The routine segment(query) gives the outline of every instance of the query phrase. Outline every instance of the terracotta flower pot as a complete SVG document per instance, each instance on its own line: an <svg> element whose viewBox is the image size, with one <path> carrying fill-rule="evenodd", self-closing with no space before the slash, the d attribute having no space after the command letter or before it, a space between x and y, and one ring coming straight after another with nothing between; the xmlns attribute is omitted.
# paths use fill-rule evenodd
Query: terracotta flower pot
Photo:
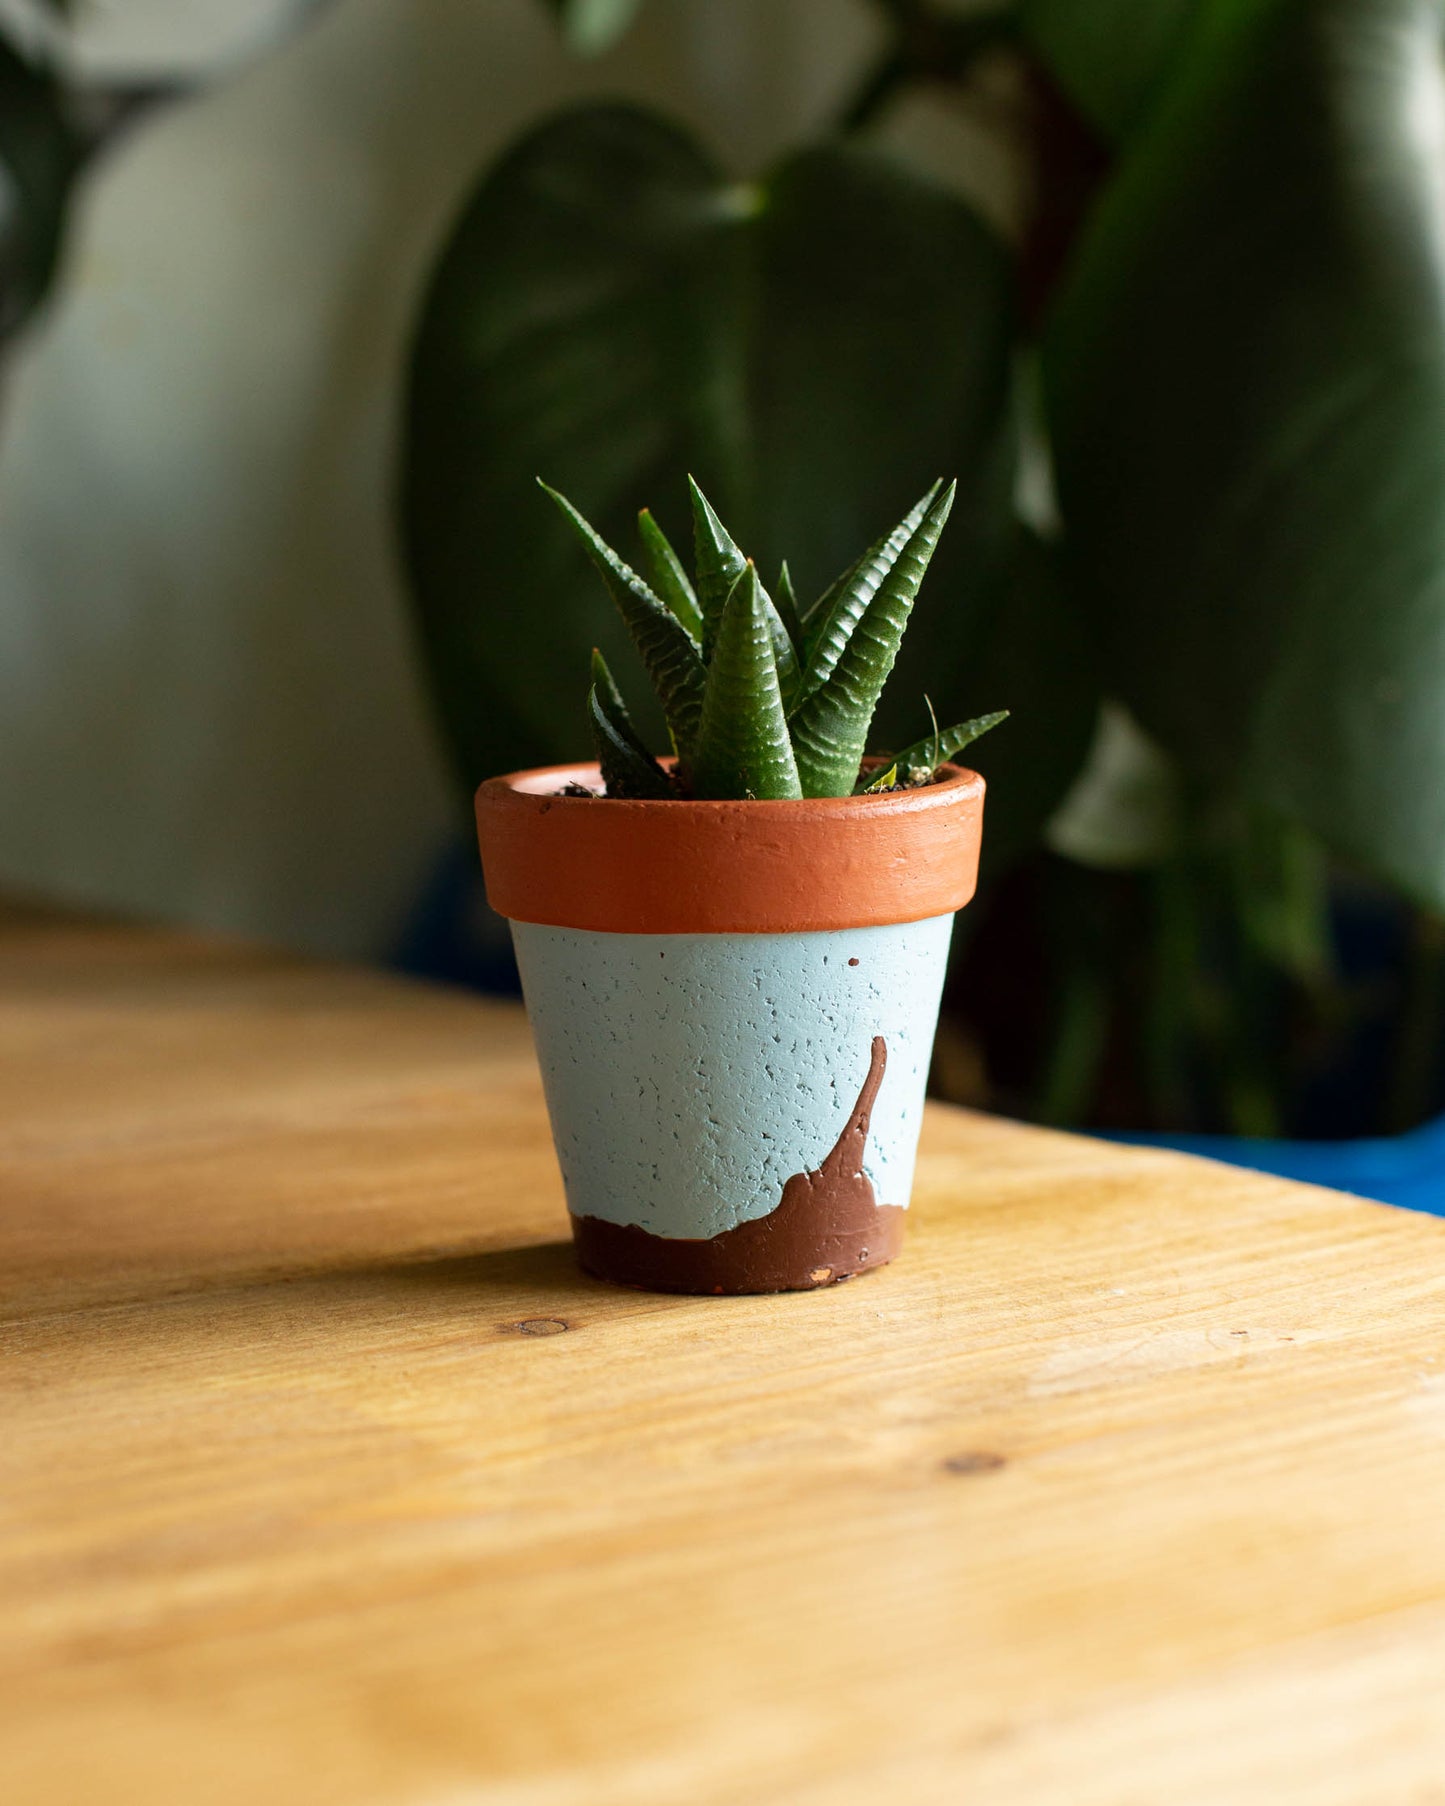
<svg viewBox="0 0 1445 1806"><path fill-rule="evenodd" d="M931 787L872 797L785 801L635 801L558 795L564 784L601 785L596 766L547 768L490 780L477 793L478 828L489 902L510 921L580 1260L594 1274L623 1284L683 1292L738 1293L814 1288L890 1261L900 1246L953 915L973 895L985 785L977 774L952 767Z"/></svg>

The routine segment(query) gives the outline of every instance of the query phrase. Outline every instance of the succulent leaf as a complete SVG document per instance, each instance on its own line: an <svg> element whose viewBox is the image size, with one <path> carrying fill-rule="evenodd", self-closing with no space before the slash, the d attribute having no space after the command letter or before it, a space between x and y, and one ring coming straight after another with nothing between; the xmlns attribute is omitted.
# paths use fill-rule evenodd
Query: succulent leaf
<svg viewBox="0 0 1445 1806"><path fill-rule="evenodd" d="M1009 711L1003 710L983 715L941 731L935 736L933 732L899 752L894 761L906 778L910 772L923 771L933 772L937 765L948 761L977 739L1008 718Z"/></svg>
<svg viewBox="0 0 1445 1806"><path fill-rule="evenodd" d="M643 579L601 538L569 500L538 479L541 487L555 502L578 535L603 578L633 638L661 702L679 755L684 757L695 739L701 714L705 674L698 642Z"/></svg>
<svg viewBox="0 0 1445 1806"><path fill-rule="evenodd" d="M799 608L787 561L783 560L780 568L776 590L775 605L798 660L803 659L804 639Z"/></svg>
<svg viewBox="0 0 1445 1806"><path fill-rule="evenodd" d="M702 640L702 619L692 584L677 553L649 510L644 508L638 515L638 524L652 586L674 615L696 640Z"/></svg>
<svg viewBox="0 0 1445 1806"><path fill-rule="evenodd" d="M694 524L694 560L697 600L702 619L701 641L704 661L709 661L728 597L747 562L695 480L689 474L688 482Z"/></svg>
<svg viewBox="0 0 1445 1806"><path fill-rule="evenodd" d="M635 730L623 698L599 649L592 649L592 685L589 695L589 716L607 794L613 797L666 797L672 793L669 778Z"/></svg>
<svg viewBox="0 0 1445 1806"><path fill-rule="evenodd" d="M953 484L936 496L895 554L829 668L826 678L805 694L791 716L791 737L804 793L810 796L847 796L857 780L867 736L881 690L891 670L920 585L953 502Z"/></svg>
<svg viewBox="0 0 1445 1806"><path fill-rule="evenodd" d="M792 638L778 610L765 589L759 583L759 591L768 624L785 712L791 708L796 700L801 680L801 672Z"/></svg>
<svg viewBox="0 0 1445 1806"><path fill-rule="evenodd" d="M666 775L649 756L642 756L630 741L623 736L609 717L595 683L589 691L588 712L599 764L607 796L613 798L664 798L672 794Z"/></svg>
<svg viewBox="0 0 1445 1806"><path fill-rule="evenodd" d="M803 794L789 734L777 663L773 627L776 615L759 584L754 566L747 562L724 603L709 667L701 722L691 763L692 790L698 798L797 798Z"/></svg>
<svg viewBox="0 0 1445 1806"><path fill-rule="evenodd" d="M828 680L864 612L937 497L942 484L938 480L892 531L879 539L820 596L804 617L806 665L799 691L800 701Z"/></svg>
<svg viewBox="0 0 1445 1806"><path fill-rule="evenodd" d="M899 773L897 761L870 778L865 772L856 789L856 793L869 794L891 790L898 784Z"/></svg>

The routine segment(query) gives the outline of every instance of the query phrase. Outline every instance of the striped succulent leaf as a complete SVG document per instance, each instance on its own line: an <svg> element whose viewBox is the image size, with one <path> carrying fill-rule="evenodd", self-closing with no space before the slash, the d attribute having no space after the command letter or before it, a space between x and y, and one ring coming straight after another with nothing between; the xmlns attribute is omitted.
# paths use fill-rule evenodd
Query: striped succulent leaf
<svg viewBox="0 0 1445 1806"><path fill-rule="evenodd" d="M653 588L695 640L700 642L702 637L702 620L693 586L678 555L649 510L644 508L638 515L639 532Z"/></svg>
<svg viewBox="0 0 1445 1806"><path fill-rule="evenodd" d="M688 479L693 509L698 598L703 620L702 641L704 661L710 660L725 601L748 562L692 477ZM785 705L790 706L797 695L800 673L793 640L766 590L760 586Z"/></svg>
<svg viewBox="0 0 1445 1806"><path fill-rule="evenodd" d="M725 601L710 661L700 727L690 768L693 793L700 798L797 798L804 794L790 741L770 618L775 617L750 562L745 565Z"/></svg>
<svg viewBox="0 0 1445 1806"><path fill-rule="evenodd" d="M779 571L776 605L695 482L690 479L696 564L692 576L648 510L637 516L646 579L631 568L562 496L542 484L585 545L632 633L666 713L678 761L664 769L638 735L601 652L593 652L589 713L605 788L611 796L771 799L862 794L925 780L939 764L1005 718L1002 713L983 716L918 741L887 766L859 775L872 718L955 493L937 483L893 531L879 540L802 616L786 562Z"/></svg>
<svg viewBox="0 0 1445 1806"><path fill-rule="evenodd" d="M599 649L592 652L592 684L587 705L600 768L609 797L662 798L672 794L669 778L636 732L619 690Z"/></svg>
<svg viewBox="0 0 1445 1806"><path fill-rule="evenodd" d="M943 484L938 480L892 531L878 540L821 595L803 618L805 669L799 689L800 701L827 681L873 597L932 506Z"/></svg>
<svg viewBox="0 0 1445 1806"><path fill-rule="evenodd" d="M828 667L826 678L805 689L789 721L800 780L809 796L845 796L853 793L874 711L893 664L919 588L952 505L955 486L951 484L930 503L897 552Z"/></svg>
<svg viewBox="0 0 1445 1806"><path fill-rule="evenodd" d="M890 764L905 782L917 782L921 773L930 777L938 766L949 761L973 742L1008 718L1009 711L1005 710L979 716L940 732L935 736L932 732L891 757ZM857 785L860 792L871 787L866 773Z"/></svg>
<svg viewBox="0 0 1445 1806"><path fill-rule="evenodd" d="M661 703L679 756L685 758L694 742L700 720L705 679L701 649L694 637L645 581L614 552L567 499L542 482L541 487L554 500L587 549L631 633Z"/></svg>

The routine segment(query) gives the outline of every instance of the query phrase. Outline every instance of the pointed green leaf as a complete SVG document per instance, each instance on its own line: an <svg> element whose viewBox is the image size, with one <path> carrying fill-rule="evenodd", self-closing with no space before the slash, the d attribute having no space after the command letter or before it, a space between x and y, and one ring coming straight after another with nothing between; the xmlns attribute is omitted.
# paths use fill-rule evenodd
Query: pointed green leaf
<svg viewBox="0 0 1445 1806"><path fill-rule="evenodd" d="M783 560L779 573L775 605L791 642L796 658L802 660L804 641L799 608L787 561Z"/></svg>
<svg viewBox="0 0 1445 1806"><path fill-rule="evenodd" d="M589 692L588 708L599 765L608 797L667 799L672 793L665 774L655 763L640 756L630 742L620 735L601 703L597 689L594 685Z"/></svg>
<svg viewBox="0 0 1445 1806"><path fill-rule="evenodd" d="M599 651L594 650L592 665L593 682L589 692L588 711L602 776L608 797L665 798L673 794L667 775L636 735L621 696Z"/></svg>
<svg viewBox="0 0 1445 1806"><path fill-rule="evenodd" d="M804 622L808 637L807 662L799 690L802 699L827 681L859 620L938 495L942 481L937 481L892 531L875 542L814 604Z"/></svg>
<svg viewBox="0 0 1445 1806"><path fill-rule="evenodd" d="M709 670L701 722L691 766L693 793L700 798L795 798L803 795L789 736L770 623L776 618L749 562L725 602Z"/></svg>
<svg viewBox="0 0 1445 1806"><path fill-rule="evenodd" d="M723 606L748 562L693 479L689 477L695 528L695 559L698 581L698 600L703 620L703 661L710 661ZM772 640L785 707L791 707L798 690L800 674L792 637L767 592L759 586Z"/></svg>
<svg viewBox="0 0 1445 1806"><path fill-rule="evenodd" d="M898 553L850 635L826 681L809 693L791 717L792 740L804 793L810 796L849 796L856 781L878 697L893 665L916 596L952 504L954 491L952 483L931 505Z"/></svg>
<svg viewBox="0 0 1445 1806"><path fill-rule="evenodd" d="M639 511L638 524L653 588L692 636L700 642L702 631L702 620L692 584L679 557L649 509Z"/></svg>
<svg viewBox="0 0 1445 1806"><path fill-rule="evenodd" d="M871 794L889 791L897 785L899 776L898 765L896 761L866 781L860 779L857 791L861 794Z"/></svg>
<svg viewBox="0 0 1445 1806"><path fill-rule="evenodd" d="M556 503L589 552L628 627L661 702L679 754L691 747L701 713L704 673L697 643L656 594L600 537L569 501L539 479L539 484Z"/></svg>
<svg viewBox="0 0 1445 1806"><path fill-rule="evenodd" d="M890 561L943 485L939 478L897 527L873 543L864 553L847 565L829 585L800 615L805 652L810 651L824 628L838 599L864 566L874 559L886 556Z"/></svg>
<svg viewBox="0 0 1445 1806"><path fill-rule="evenodd" d="M939 764L947 762L973 742L1008 718L1009 711L1003 710L983 715L942 731L935 737L933 731L896 754L895 763L905 776L920 770L930 772Z"/></svg>
<svg viewBox="0 0 1445 1806"><path fill-rule="evenodd" d="M633 794L671 794L671 785L667 774L636 730L620 691L600 650L594 647L591 662L592 685L597 706L615 736L626 744L636 759L648 768L645 779L649 787L646 791L632 790ZM630 781L634 784L645 776L629 765Z"/></svg>
<svg viewBox="0 0 1445 1806"><path fill-rule="evenodd" d="M689 474L688 481L694 523L694 562L697 584L697 600L703 623L701 638L704 660L709 662L727 599L747 562L694 479Z"/></svg>
<svg viewBox="0 0 1445 1806"><path fill-rule="evenodd" d="M759 590L770 633L785 712L792 707L797 697L801 678L801 673L791 636L780 614L765 589L759 583Z"/></svg>

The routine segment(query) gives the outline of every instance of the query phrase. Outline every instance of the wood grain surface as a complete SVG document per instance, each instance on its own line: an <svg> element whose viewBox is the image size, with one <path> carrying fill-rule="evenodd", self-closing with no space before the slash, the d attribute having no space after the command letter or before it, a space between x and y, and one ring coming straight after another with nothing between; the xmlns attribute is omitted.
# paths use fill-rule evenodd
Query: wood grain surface
<svg viewBox="0 0 1445 1806"><path fill-rule="evenodd" d="M0 943L0 1801L227 1806L725 1806L747 1802L1146 1806L1445 1801L1445 1225L1172 1154L1134 1152L939 1108L927 1120L910 1244L897 1266L835 1290L780 1298L703 1301L611 1291L574 1271L525 1025L515 1009L215 942L11 914Z"/></svg>

